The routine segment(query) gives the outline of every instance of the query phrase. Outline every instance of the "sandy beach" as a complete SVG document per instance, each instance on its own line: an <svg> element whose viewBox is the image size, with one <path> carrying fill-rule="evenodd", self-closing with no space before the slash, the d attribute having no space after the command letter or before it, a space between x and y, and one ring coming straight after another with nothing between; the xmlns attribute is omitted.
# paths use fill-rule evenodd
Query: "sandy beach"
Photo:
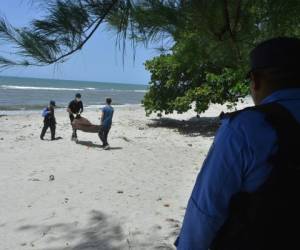
<svg viewBox="0 0 300 250"><path fill-rule="evenodd" d="M40 141L39 136L42 125L42 116L38 113L26 113L22 115L10 115L0 117L0 243L0 250L46 249L51 250L113 250L174 249L173 244L180 228L188 198L219 123L218 116L221 111L226 111L226 106L214 105L198 119L193 111L181 115L175 114L158 119L154 116L146 117L143 108L138 105L116 107L113 125L108 139L112 149L107 151L100 148L100 141L97 134L78 132L79 141L78 145L70 140L71 130L67 114L63 109L56 112L57 126L57 136L64 138L56 141ZM88 109L83 115L95 124L99 124L97 109ZM252 105L249 100L237 108ZM49 131L44 138L50 139ZM54 176L54 180L49 179L50 174Z"/></svg>

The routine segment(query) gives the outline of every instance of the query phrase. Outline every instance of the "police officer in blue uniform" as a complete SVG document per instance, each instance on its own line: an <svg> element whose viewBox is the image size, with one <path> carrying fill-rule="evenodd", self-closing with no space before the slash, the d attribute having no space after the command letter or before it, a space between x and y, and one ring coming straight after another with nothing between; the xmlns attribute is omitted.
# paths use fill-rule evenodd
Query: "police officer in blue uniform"
<svg viewBox="0 0 300 250"><path fill-rule="evenodd" d="M300 135L300 40L296 38L279 37L262 42L250 52L251 69L249 73L251 94L256 106L236 113L223 116L222 122L206 159L198 176L190 198L188 204L180 234L175 244L179 250L250 250L300 249L297 233L300 221L299 199L300 195L299 179L300 155L299 147Z"/></svg>
<svg viewBox="0 0 300 250"><path fill-rule="evenodd" d="M51 134L51 140L55 140L56 121L55 116L54 109L56 105L55 102L56 101L51 100L48 107L47 107L43 110L42 115L44 118L44 124L43 128L41 132L40 139L43 140L46 132L48 128L50 128Z"/></svg>
<svg viewBox="0 0 300 250"><path fill-rule="evenodd" d="M113 116L114 112L114 108L111 106L112 100L111 98L106 98L106 104L101 110L101 115L100 119L101 123L101 128L98 134L99 137L103 144L102 146L105 150L109 149L109 145L107 140L110 129L111 129Z"/></svg>

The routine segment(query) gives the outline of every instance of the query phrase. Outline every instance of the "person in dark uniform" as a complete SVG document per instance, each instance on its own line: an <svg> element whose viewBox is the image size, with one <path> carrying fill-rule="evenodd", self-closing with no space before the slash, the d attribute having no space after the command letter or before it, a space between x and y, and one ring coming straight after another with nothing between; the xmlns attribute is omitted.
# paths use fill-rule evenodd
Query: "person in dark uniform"
<svg viewBox="0 0 300 250"><path fill-rule="evenodd" d="M101 141L102 141L103 145L102 145L105 150L109 149L109 145L107 141L108 134L110 130L112 124L112 120L114 112L114 110L112 106L111 105L112 100L111 98L107 98L106 100L106 104L101 110L101 119L100 117L101 123L101 128L98 134Z"/></svg>
<svg viewBox="0 0 300 250"><path fill-rule="evenodd" d="M69 103L67 111L68 111L71 124L72 124L73 120L80 117L80 115L83 111L83 104L81 100L81 95L82 94L78 93L75 95L75 99L73 100ZM73 129L73 131L71 139L73 140L77 140L77 130L75 129Z"/></svg>
<svg viewBox="0 0 300 250"><path fill-rule="evenodd" d="M53 101L51 100L48 107L47 107L43 110L42 115L44 118L44 124L40 137L41 140L44 140L44 137L47 130L50 126L51 136L51 140L55 140L55 139L56 121L54 111L55 105L56 107L55 101Z"/></svg>

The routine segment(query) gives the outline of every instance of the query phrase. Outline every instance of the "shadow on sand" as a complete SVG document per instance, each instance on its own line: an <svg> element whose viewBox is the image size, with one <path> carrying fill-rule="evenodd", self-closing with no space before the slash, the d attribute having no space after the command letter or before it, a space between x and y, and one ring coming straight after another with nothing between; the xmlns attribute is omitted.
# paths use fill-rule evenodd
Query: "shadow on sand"
<svg viewBox="0 0 300 250"><path fill-rule="evenodd" d="M26 225L17 229L20 231L33 231L40 237L35 240L30 242L30 246L38 246L41 241L48 245L47 250L120 250L119 242L125 242L125 237L119 224L118 224L106 215L100 211L92 210L90 218L87 227L79 227L78 222L68 223L61 223L46 225ZM50 246L55 245L55 248ZM76 242L75 244L71 242Z"/></svg>
<svg viewBox="0 0 300 250"><path fill-rule="evenodd" d="M76 144L77 144L89 147L98 148L103 148L103 146L99 144L96 144L91 141L77 141ZM121 147L110 147L109 150L120 150L124 148Z"/></svg>
<svg viewBox="0 0 300 250"><path fill-rule="evenodd" d="M46 138L43 139L43 141L52 141L61 140L64 138L62 137L58 136L60 137L55 137L55 139L53 140Z"/></svg>
<svg viewBox="0 0 300 250"><path fill-rule="evenodd" d="M86 226L82 227L77 220L71 223L62 223L38 225L25 225L18 228L17 231L24 233L28 233L36 235L35 240L30 240L23 245L34 247L36 249L41 249L40 246L47 246L47 248L41 248L44 250L128 250L172 250L176 249L171 244L159 243L161 239L157 238L147 238L147 236L140 241L135 241L132 235L138 235L139 231L125 234L119 222L110 216L96 210L92 210L90 213L90 217ZM178 235L178 229L172 233ZM174 237L174 235L170 235L169 237Z"/></svg>
<svg viewBox="0 0 300 250"><path fill-rule="evenodd" d="M219 127L220 121L219 117L204 117L196 118L198 117L194 117L188 120L179 120L170 118L166 118L152 119L152 123L147 124L150 127L163 127L173 129L177 129L179 133L190 136L201 136L210 137L214 136L216 132Z"/></svg>

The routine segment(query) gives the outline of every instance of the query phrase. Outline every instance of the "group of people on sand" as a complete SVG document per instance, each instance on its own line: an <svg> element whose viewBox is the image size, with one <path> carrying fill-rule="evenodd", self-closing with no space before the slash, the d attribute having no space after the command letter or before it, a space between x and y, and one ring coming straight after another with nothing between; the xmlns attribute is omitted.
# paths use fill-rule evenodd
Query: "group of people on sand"
<svg viewBox="0 0 300 250"><path fill-rule="evenodd" d="M187 206L181 230L175 244L178 250L272 250L299 249L300 202L298 200L300 192L300 50L300 38L277 37L261 43L250 52L250 67L247 76L251 93L255 106L239 111L222 115L220 127L199 174ZM99 135L103 145L107 146L107 137L111 124L113 113L111 105L111 99L107 98L101 117L102 125ZM46 130L50 126L53 141L55 137L55 119L54 112L55 102L51 101L49 106L42 112L45 119L41 139L43 139ZM70 103L68 110L71 122L82 113L83 109L79 93L75 100ZM76 130L71 138L77 138Z"/></svg>
<svg viewBox="0 0 300 250"><path fill-rule="evenodd" d="M110 129L111 128L114 111L113 107L111 106L112 100L111 98L106 98L106 105L101 109L100 120L100 128L98 134L99 137L102 142L102 147L105 149L109 149L109 145L107 140ZM40 139L43 140L47 130L50 128L51 136L52 141L58 139L55 137L56 129L56 125L55 110L56 104L54 100L51 100L46 108L42 112L44 126L43 127L40 135ZM72 133L71 140L78 141L77 133L77 129L73 128L72 124L75 119L80 119L83 112L84 111L83 104L80 93L76 93L75 97L69 104L67 110L72 128Z"/></svg>

